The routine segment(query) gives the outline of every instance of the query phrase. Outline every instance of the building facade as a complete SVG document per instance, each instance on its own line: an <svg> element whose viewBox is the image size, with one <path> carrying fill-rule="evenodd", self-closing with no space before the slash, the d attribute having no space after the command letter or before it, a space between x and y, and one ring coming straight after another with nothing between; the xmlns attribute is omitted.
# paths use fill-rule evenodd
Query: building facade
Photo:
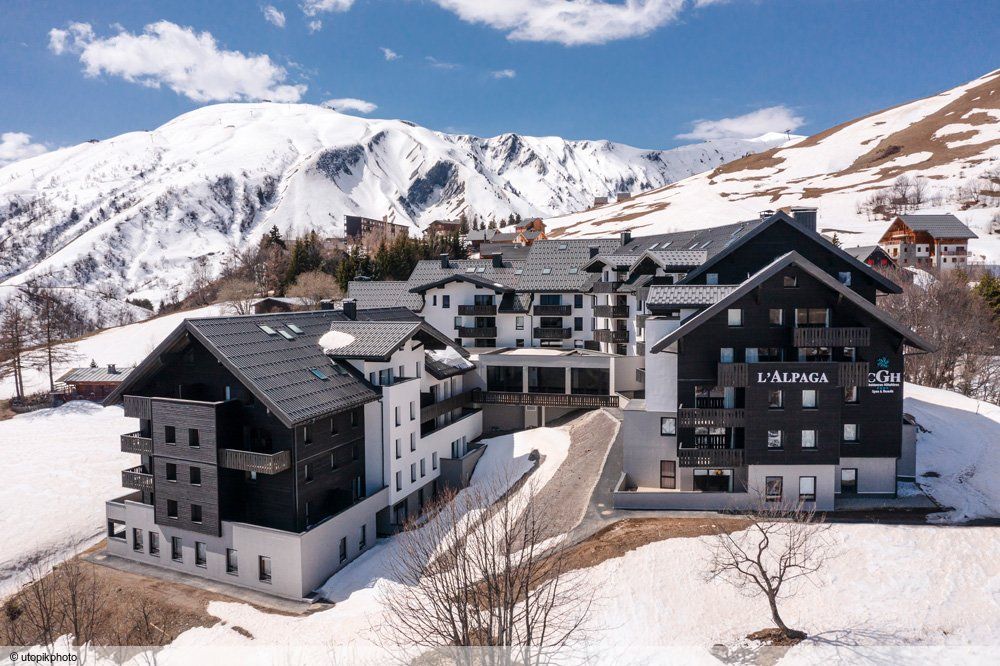
<svg viewBox="0 0 1000 666"><path fill-rule="evenodd" d="M969 258L968 241L979 237L953 215L900 215L894 219L879 241L879 245L901 268L909 266L926 269L951 270L967 266Z"/></svg>

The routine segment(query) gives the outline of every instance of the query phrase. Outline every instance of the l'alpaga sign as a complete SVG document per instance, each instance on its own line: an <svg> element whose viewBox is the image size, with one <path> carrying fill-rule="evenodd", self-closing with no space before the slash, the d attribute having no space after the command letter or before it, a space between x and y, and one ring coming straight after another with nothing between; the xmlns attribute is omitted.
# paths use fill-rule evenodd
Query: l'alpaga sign
<svg viewBox="0 0 1000 666"><path fill-rule="evenodd" d="M766 370L756 372L756 380L758 384L767 384L771 383L778 384L829 384L830 380L827 372L823 371L796 371Z"/></svg>

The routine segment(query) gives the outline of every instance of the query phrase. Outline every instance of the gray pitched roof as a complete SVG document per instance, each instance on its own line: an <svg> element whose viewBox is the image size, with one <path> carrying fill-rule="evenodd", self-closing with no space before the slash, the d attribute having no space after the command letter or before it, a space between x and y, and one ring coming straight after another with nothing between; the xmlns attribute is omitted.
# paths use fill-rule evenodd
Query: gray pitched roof
<svg viewBox="0 0 1000 666"><path fill-rule="evenodd" d="M520 279L517 286L518 291L529 292L563 292L586 291L598 277L584 270L583 266L591 259L591 248L597 248L597 254L610 254L620 246L620 239L568 239L536 241L532 245Z"/></svg>
<svg viewBox="0 0 1000 666"><path fill-rule="evenodd" d="M453 354L449 359L449 355L440 353L432 350L427 350L424 357L425 361L425 369L433 376L438 379L444 379L466 373L475 369L475 364L462 356L455 357Z"/></svg>
<svg viewBox="0 0 1000 666"><path fill-rule="evenodd" d="M498 312L503 313L526 313L531 305L532 297L530 293L505 292L501 298L498 308Z"/></svg>
<svg viewBox="0 0 1000 666"><path fill-rule="evenodd" d="M925 232L936 238L979 238L976 234L952 214L909 214L897 216L909 227L915 231Z"/></svg>
<svg viewBox="0 0 1000 666"><path fill-rule="evenodd" d="M640 255L647 251L695 251L703 251L708 258L720 252L731 242L759 226L762 222L759 218L721 226L633 238L629 243L622 245L615 254Z"/></svg>
<svg viewBox="0 0 1000 666"><path fill-rule="evenodd" d="M404 344L421 325L421 321L366 321L346 320L330 322L328 333L339 333L349 337L350 342L330 348L326 347L329 339L325 334L319 337L318 344L330 358L359 359L384 359L390 356Z"/></svg>
<svg viewBox="0 0 1000 666"><path fill-rule="evenodd" d="M418 311L422 306L422 300L418 294L410 293L407 281L354 280L348 283L348 297L355 300L359 309L377 308L387 306L399 306Z"/></svg>
<svg viewBox="0 0 1000 666"><path fill-rule="evenodd" d="M481 279L511 287L515 286L519 277L517 271L523 266L523 262L504 259L501 267L494 266L492 259L481 259L449 260L447 268L441 266L440 260L423 260L418 262L407 281L407 290L420 286L436 282L442 279L456 274L473 275Z"/></svg>
<svg viewBox="0 0 1000 666"><path fill-rule="evenodd" d="M116 369L116 372L110 372L107 366L73 368L69 370L57 379L58 382L70 383L81 382L92 382L109 383L122 382L134 368L134 366Z"/></svg>
<svg viewBox="0 0 1000 666"><path fill-rule="evenodd" d="M934 347L907 327L860 295L793 250L779 257L732 290L729 294L719 300L706 309L688 318L677 328L651 346L650 352L661 352L674 342L692 332L702 324L721 312L731 303L750 292L757 286L775 275L780 271L790 265L797 266L841 295L869 315L891 328L899 334L912 346L925 351L933 351Z"/></svg>
<svg viewBox="0 0 1000 666"><path fill-rule="evenodd" d="M491 257L496 254L502 254L503 258L507 260L522 260L526 259L530 251L530 247L505 243L500 244L484 242L479 247L479 255L484 258Z"/></svg>
<svg viewBox="0 0 1000 666"><path fill-rule="evenodd" d="M845 252L856 258L860 261L865 261L871 254L874 251L880 246L876 245L869 245L867 246L862 246L843 248Z"/></svg>
<svg viewBox="0 0 1000 666"><path fill-rule="evenodd" d="M734 291L738 287L735 285L654 285L649 287L646 303L651 309L684 306L695 306L702 307L714 304Z"/></svg>
<svg viewBox="0 0 1000 666"><path fill-rule="evenodd" d="M474 273L451 273L453 274L443 276L435 281L418 285L410 288L410 292L415 293L422 293L430 289L442 286L450 282L458 281L471 283L479 287L487 288L499 292L510 289L510 288L502 283L482 277Z"/></svg>

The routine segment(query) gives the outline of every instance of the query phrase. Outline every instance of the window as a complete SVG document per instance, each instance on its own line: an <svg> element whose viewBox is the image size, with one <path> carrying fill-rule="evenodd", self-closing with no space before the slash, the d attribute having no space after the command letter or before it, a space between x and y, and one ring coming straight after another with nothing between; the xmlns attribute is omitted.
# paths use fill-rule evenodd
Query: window
<svg viewBox="0 0 1000 666"><path fill-rule="evenodd" d="M204 568L207 566L207 554L206 543L197 541L195 543L195 565Z"/></svg>
<svg viewBox="0 0 1000 666"><path fill-rule="evenodd" d="M770 449L778 449L782 448L783 442L783 434L781 430L767 430L767 447Z"/></svg>
<svg viewBox="0 0 1000 666"><path fill-rule="evenodd" d="M226 550L226 573L235 575L238 574L238 561L237 550L228 548Z"/></svg>
<svg viewBox="0 0 1000 666"><path fill-rule="evenodd" d="M845 442L855 442L859 441L859 429L857 424L849 424L845 423L843 426L843 438Z"/></svg>
<svg viewBox="0 0 1000 666"><path fill-rule="evenodd" d="M341 537L339 544L339 560L341 564L346 561L348 556L347 553L347 537Z"/></svg>
<svg viewBox="0 0 1000 666"><path fill-rule="evenodd" d="M394 418L396 427L401 425L401 413L400 408L398 405L394 407Z"/></svg>
<svg viewBox="0 0 1000 666"><path fill-rule="evenodd" d="M410 476L411 482L415 482L417 477L416 476L416 463L411 463L410 466Z"/></svg>
<svg viewBox="0 0 1000 666"><path fill-rule="evenodd" d="M401 456L401 439L396 437L395 442L395 458L400 460Z"/></svg>
<svg viewBox="0 0 1000 666"><path fill-rule="evenodd" d="M191 504L191 518L192 522L200 524L202 521L202 506L195 504Z"/></svg>
<svg viewBox="0 0 1000 666"><path fill-rule="evenodd" d="M415 377L417 378L421 378L422 376L422 366L421 362L417 361L416 363L415 361Z"/></svg>
<svg viewBox="0 0 1000 666"><path fill-rule="evenodd" d="M810 476L805 477L799 477L799 501L816 501L816 477Z"/></svg>
<svg viewBox="0 0 1000 666"><path fill-rule="evenodd" d="M583 331L583 317L574 317L574 331Z"/></svg>
<svg viewBox="0 0 1000 666"><path fill-rule="evenodd" d="M445 309L450 309L450 295L443 295L442 298L442 307Z"/></svg>
<svg viewBox="0 0 1000 666"><path fill-rule="evenodd" d="M133 528L133 550L142 552L143 548L143 533L141 529L137 528Z"/></svg>
<svg viewBox="0 0 1000 666"><path fill-rule="evenodd" d="M166 444L176 444L176 428L173 426L164 426L164 440Z"/></svg>
<svg viewBox="0 0 1000 666"><path fill-rule="evenodd" d="M178 505L176 500L168 499L166 503L167 509L167 514L168 518L178 518Z"/></svg>
<svg viewBox="0 0 1000 666"><path fill-rule="evenodd" d="M261 582L270 583L272 578L271 573L271 561L269 557L263 556L258 556L259 564L258 568L259 572L259 579Z"/></svg>
<svg viewBox="0 0 1000 666"><path fill-rule="evenodd" d="M180 537L171 537L171 556L172 560L179 562L183 560L182 545L182 541Z"/></svg>
<svg viewBox="0 0 1000 666"><path fill-rule="evenodd" d="M844 361L855 362L857 356L855 347L844 347L843 351Z"/></svg>
<svg viewBox="0 0 1000 666"><path fill-rule="evenodd" d="M159 545L159 534L151 530L148 535L149 537L149 546L148 551L150 555L158 557L160 552Z"/></svg>
<svg viewBox="0 0 1000 666"><path fill-rule="evenodd" d="M773 308L769 310L769 324L772 326L782 326L784 322L783 321L783 310L779 308Z"/></svg>
<svg viewBox="0 0 1000 666"><path fill-rule="evenodd" d="M783 390L770 390L768 393L768 405L769 409L779 409L783 408Z"/></svg>
<svg viewBox="0 0 1000 666"><path fill-rule="evenodd" d="M801 447L804 449L816 449L816 430L802 430L801 435Z"/></svg>
<svg viewBox="0 0 1000 666"><path fill-rule="evenodd" d="M720 363L733 363L734 359L734 352L733 348L720 348Z"/></svg>
<svg viewBox="0 0 1000 666"><path fill-rule="evenodd" d="M826 308L795 308L796 324L797 327L820 327L827 326L829 321L829 310Z"/></svg>
<svg viewBox="0 0 1000 666"><path fill-rule="evenodd" d="M759 362L758 348L755 347L751 348L745 348L745 363L755 363Z"/></svg>
<svg viewBox="0 0 1000 666"><path fill-rule="evenodd" d="M397 471L395 474L395 487L398 492L402 489L402 478L401 471Z"/></svg>
<svg viewBox="0 0 1000 666"><path fill-rule="evenodd" d="M416 416L415 401L409 401L409 417L411 421L415 420Z"/></svg>
<svg viewBox="0 0 1000 666"><path fill-rule="evenodd" d="M301 434L302 440L305 445L308 445L312 443L311 431L311 427L307 425L301 428Z"/></svg>
<svg viewBox="0 0 1000 666"><path fill-rule="evenodd" d="M362 524L360 528L359 543L359 549L362 550L367 547L367 526Z"/></svg>
<svg viewBox="0 0 1000 666"><path fill-rule="evenodd" d="M797 287L797 277L795 276L787 275L783 277L783 286L786 288L793 288Z"/></svg>
<svg viewBox="0 0 1000 666"><path fill-rule="evenodd" d="M338 434L338 430L335 417L331 417L330 422L330 432L331 436Z"/></svg>
<svg viewBox="0 0 1000 666"><path fill-rule="evenodd" d="M189 468L189 480L191 485L201 485L201 472L200 467L193 467L193 466Z"/></svg>
<svg viewBox="0 0 1000 666"><path fill-rule="evenodd" d="M706 276L706 285L718 285L719 276L718 273L707 273Z"/></svg>
<svg viewBox="0 0 1000 666"><path fill-rule="evenodd" d="M852 275L850 271L838 272L838 279L846 286L851 286L851 275Z"/></svg>
<svg viewBox="0 0 1000 666"><path fill-rule="evenodd" d="M583 308L583 294L574 294L574 308Z"/></svg>
<svg viewBox="0 0 1000 666"><path fill-rule="evenodd" d="M857 494L857 468L843 468L841 471L841 488L840 492L843 494Z"/></svg>
<svg viewBox="0 0 1000 666"><path fill-rule="evenodd" d="M422 458L420 461L420 475L422 479L426 474L426 459Z"/></svg>
<svg viewBox="0 0 1000 666"><path fill-rule="evenodd" d="M727 310L727 319L729 327L738 327L743 325L743 314L742 309L736 308L731 308Z"/></svg>
<svg viewBox="0 0 1000 666"><path fill-rule="evenodd" d="M410 451L415 452L417 447L416 442L416 432L411 432L409 437L410 441Z"/></svg>
<svg viewBox="0 0 1000 666"><path fill-rule="evenodd" d="M200 447L200 439L199 430L195 429L188 429L188 445L191 447L196 448Z"/></svg>
<svg viewBox="0 0 1000 666"><path fill-rule="evenodd" d="M668 460L660 460L660 487L664 489L676 489L676 461Z"/></svg>
<svg viewBox="0 0 1000 666"><path fill-rule="evenodd" d="M434 470L438 469L438 453L433 451L432 456L432 469Z"/></svg>
<svg viewBox="0 0 1000 666"><path fill-rule="evenodd" d="M859 402L859 388L856 386L844 387L844 402L850 404L855 404Z"/></svg>
<svg viewBox="0 0 1000 666"><path fill-rule="evenodd" d="M437 295L432 295L432 304L433 306L437 306Z"/></svg>
<svg viewBox="0 0 1000 666"><path fill-rule="evenodd" d="M765 480L765 500L780 502L782 499L782 493L783 477L769 476Z"/></svg>
<svg viewBox="0 0 1000 666"><path fill-rule="evenodd" d="M457 329L463 327L463 318L460 316L456 316L453 320L453 326Z"/></svg>
<svg viewBox="0 0 1000 666"><path fill-rule="evenodd" d="M516 330L524 330L524 316L519 315L515 317L515 326Z"/></svg>
<svg viewBox="0 0 1000 666"><path fill-rule="evenodd" d="M676 417L661 417L661 436L676 436Z"/></svg>
<svg viewBox="0 0 1000 666"><path fill-rule="evenodd" d="M814 389L806 389L802 391L802 405L803 409L813 409L817 408L817 391Z"/></svg>
<svg viewBox="0 0 1000 666"><path fill-rule="evenodd" d="M176 482L177 480L177 467L175 463L165 463L165 475L167 481Z"/></svg>

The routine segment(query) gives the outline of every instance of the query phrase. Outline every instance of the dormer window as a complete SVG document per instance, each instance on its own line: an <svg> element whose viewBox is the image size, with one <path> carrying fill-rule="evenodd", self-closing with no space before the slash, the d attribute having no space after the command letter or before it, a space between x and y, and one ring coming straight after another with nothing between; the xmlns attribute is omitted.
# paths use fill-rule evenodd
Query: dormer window
<svg viewBox="0 0 1000 666"><path fill-rule="evenodd" d="M547 275L551 274L552 270L550 267L544 267L542 270L542 275Z"/></svg>

